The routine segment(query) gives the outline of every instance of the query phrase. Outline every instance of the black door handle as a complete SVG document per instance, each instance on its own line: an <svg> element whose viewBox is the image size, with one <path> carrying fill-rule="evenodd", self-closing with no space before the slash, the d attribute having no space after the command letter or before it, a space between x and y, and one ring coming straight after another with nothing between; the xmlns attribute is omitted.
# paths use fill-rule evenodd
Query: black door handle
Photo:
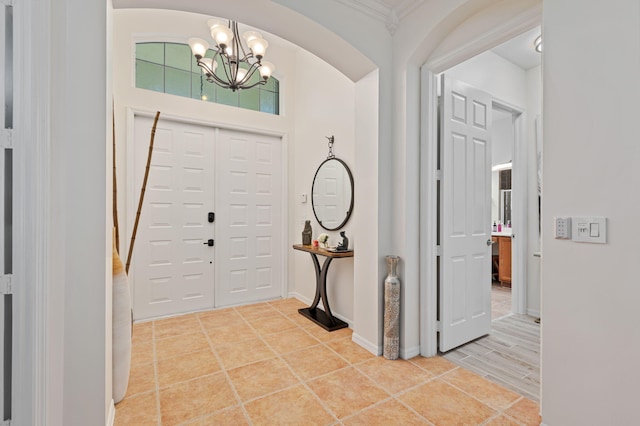
<svg viewBox="0 0 640 426"><path fill-rule="evenodd" d="M207 245L211 247L214 246L214 240L212 239L210 239L205 242L202 244Z"/></svg>

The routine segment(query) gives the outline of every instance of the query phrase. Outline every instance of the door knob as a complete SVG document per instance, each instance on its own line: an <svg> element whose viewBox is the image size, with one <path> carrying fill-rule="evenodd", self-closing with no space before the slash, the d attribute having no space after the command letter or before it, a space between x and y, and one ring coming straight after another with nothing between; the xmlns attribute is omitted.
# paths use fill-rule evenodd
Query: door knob
<svg viewBox="0 0 640 426"><path fill-rule="evenodd" d="M491 240L493 239L488 239L486 243L488 247L489 246L491 246L496 243L493 241Z"/></svg>
<svg viewBox="0 0 640 426"><path fill-rule="evenodd" d="M211 247L214 246L214 240L212 239L208 239L207 241L202 244L207 245Z"/></svg>

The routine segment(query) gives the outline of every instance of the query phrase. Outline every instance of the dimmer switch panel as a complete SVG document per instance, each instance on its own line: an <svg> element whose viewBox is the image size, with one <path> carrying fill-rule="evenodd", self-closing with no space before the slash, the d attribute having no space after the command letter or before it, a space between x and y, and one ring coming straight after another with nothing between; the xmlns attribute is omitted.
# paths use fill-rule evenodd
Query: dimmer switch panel
<svg viewBox="0 0 640 426"><path fill-rule="evenodd" d="M602 244L606 244L607 222L606 217L573 217L572 228L573 235L572 240L577 242L581 242Z"/></svg>
<svg viewBox="0 0 640 426"><path fill-rule="evenodd" d="M571 224L571 217L555 217L555 239L571 239L571 233L572 229Z"/></svg>

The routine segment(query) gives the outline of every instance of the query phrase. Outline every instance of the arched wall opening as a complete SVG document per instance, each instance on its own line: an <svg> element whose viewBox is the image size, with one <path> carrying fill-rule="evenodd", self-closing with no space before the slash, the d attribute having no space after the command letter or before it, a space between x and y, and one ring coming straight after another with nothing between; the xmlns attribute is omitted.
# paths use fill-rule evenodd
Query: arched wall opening
<svg viewBox="0 0 640 426"><path fill-rule="evenodd" d="M142 14L149 9L182 12L186 11L204 16L223 16L274 34L313 54L343 74L354 83L355 91L354 115L346 118L354 121L355 130L350 144L353 150L353 170L356 188L354 213L348 225L357 251L353 266L353 292L348 320L354 330L354 339L373 353L379 353L381 349L381 301L380 286L373 292L372 287L379 282L383 267L371 270L371 258L380 258L377 237L370 229L379 229L378 209L368 210L363 207L371 201L371 194L378 194L378 150L380 138L379 104L381 79L378 67L358 49L318 23L298 13L272 2L260 2L246 1L241 5L214 5L199 1L187 1L177 6L174 2L158 1L120 2L114 0L114 10L116 14L127 9L137 9ZM290 215L288 231L289 237L288 242L298 242L299 225ZM295 204L300 191L289 183L289 204ZM317 130L317 140L322 141L326 133L330 135L334 126L326 125L324 130ZM288 280L295 279L297 272L290 267ZM340 142L337 138L336 148L339 156ZM290 149L304 149L292 143ZM288 176L291 181L296 176ZM319 146L326 146L320 142Z"/></svg>
<svg viewBox="0 0 640 426"><path fill-rule="evenodd" d="M396 103L405 107L397 109L395 120L395 137L404 139L404 151L395 158L396 179L405 181L404 216L397 218L399 235L405 236L395 243L404 262L403 277L407 284L403 289L401 344L404 357L409 358L418 354L431 357L437 353L436 331L437 293L436 269L437 203L435 178L437 150L428 141L437 139L437 109L436 88L434 76L452 66L476 55L540 24L542 13L541 2L525 0L506 5L500 1L470 2L452 11L432 28L421 41L402 52L403 46L411 43L412 35L410 25L404 33L400 31L393 40L398 50L407 57L402 69L396 70L395 85L401 89L396 91ZM418 229L420 233L408 231Z"/></svg>

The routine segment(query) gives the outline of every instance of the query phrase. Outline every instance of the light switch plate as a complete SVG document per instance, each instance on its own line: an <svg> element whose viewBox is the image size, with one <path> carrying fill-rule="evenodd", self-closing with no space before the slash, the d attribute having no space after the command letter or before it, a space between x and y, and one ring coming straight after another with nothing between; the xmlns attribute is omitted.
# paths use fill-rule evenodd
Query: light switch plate
<svg viewBox="0 0 640 426"><path fill-rule="evenodd" d="M587 216L589 217L572 217L572 241L579 242L602 244L606 244L607 224L607 219L603 217Z"/></svg>

